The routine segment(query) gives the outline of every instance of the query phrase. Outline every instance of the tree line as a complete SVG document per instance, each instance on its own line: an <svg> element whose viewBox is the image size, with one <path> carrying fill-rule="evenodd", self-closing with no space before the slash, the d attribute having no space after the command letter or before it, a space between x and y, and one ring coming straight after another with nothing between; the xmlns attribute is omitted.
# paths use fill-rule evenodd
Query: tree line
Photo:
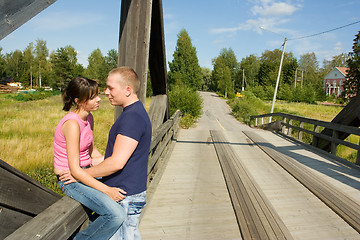
<svg viewBox="0 0 360 240"><path fill-rule="evenodd" d="M88 57L88 66L85 68L78 63L77 52L74 47L70 46L61 47L50 53L46 45L46 41L38 39L35 43L31 42L23 51L17 50L4 54L2 53L2 49L0 46L0 80L5 81L7 79L22 83L22 86L40 88L45 86L49 86L56 90L62 90L72 78L81 75L98 80L101 87L105 87L105 82L108 72L113 68L117 66L118 52L114 49L109 50L105 57L97 47Z"/></svg>

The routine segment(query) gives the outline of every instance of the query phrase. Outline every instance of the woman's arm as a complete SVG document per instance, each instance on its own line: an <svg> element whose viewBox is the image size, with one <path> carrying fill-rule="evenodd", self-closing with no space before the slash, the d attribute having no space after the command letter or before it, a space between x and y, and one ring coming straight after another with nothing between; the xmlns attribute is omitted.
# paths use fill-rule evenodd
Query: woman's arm
<svg viewBox="0 0 360 240"><path fill-rule="evenodd" d="M80 132L80 128L76 120L68 120L63 124L62 131L66 141L66 145L67 155L71 175L79 181L106 194L114 200L119 201L125 197L120 193L121 189L117 188L110 187L95 179L91 176L83 169L80 166L80 152L79 148Z"/></svg>
<svg viewBox="0 0 360 240"><path fill-rule="evenodd" d="M90 157L91 155L92 161L92 165L95 166L102 162L104 159L104 155L103 155L99 152L95 146L94 141L93 141L90 147L89 152ZM91 130L94 131L94 120L92 115L90 113L90 118Z"/></svg>

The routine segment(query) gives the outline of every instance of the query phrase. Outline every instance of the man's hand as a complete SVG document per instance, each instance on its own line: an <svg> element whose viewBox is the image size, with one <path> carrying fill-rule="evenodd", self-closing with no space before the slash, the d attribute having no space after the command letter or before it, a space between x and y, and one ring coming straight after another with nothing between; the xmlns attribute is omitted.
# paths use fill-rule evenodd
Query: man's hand
<svg viewBox="0 0 360 240"><path fill-rule="evenodd" d="M107 191L104 193L106 194L112 199L117 202L119 202L125 198L126 196L126 192L123 190L119 188L113 187L109 187Z"/></svg>
<svg viewBox="0 0 360 240"><path fill-rule="evenodd" d="M60 175L59 180L63 182L64 182L65 185L75 182L78 182L71 174L69 170L65 171L63 171Z"/></svg>

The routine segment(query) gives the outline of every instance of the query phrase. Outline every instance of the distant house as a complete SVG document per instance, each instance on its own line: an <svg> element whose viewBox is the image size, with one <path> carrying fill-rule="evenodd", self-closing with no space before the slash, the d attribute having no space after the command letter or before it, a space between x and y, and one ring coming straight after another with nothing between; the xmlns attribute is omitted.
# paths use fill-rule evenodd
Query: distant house
<svg viewBox="0 0 360 240"><path fill-rule="evenodd" d="M324 87L326 95L330 95L332 94L336 96L337 97L341 95L344 90L343 86L345 82L346 78L347 71L350 69L346 67L336 67L333 69L325 76L324 81Z"/></svg>

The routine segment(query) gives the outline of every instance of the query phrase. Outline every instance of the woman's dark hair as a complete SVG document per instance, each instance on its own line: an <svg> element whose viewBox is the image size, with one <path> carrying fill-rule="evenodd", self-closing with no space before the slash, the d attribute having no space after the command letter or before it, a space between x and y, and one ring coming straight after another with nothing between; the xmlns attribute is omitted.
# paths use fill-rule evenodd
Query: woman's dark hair
<svg viewBox="0 0 360 240"><path fill-rule="evenodd" d="M90 99L94 98L98 93L98 84L96 80L89 79L81 76L77 76L79 77L76 77L70 81L67 87L64 91L62 96L64 105L63 110L65 111L69 111L73 105L77 105L77 104L85 102ZM75 102L76 97L78 99L78 103Z"/></svg>

